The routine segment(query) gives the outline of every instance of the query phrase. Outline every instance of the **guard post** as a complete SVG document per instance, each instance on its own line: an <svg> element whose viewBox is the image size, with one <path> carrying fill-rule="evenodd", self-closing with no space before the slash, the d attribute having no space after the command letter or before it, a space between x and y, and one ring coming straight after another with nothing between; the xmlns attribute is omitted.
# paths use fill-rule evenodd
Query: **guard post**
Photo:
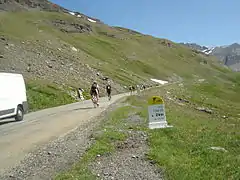
<svg viewBox="0 0 240 180"><path fill-rule="evenodd" d="M162 128L173 127L168 125L166 118L165 108L163 99L159 96L152 96L148 101L148 106L149 124L149 128L151 129Z"/></svg>

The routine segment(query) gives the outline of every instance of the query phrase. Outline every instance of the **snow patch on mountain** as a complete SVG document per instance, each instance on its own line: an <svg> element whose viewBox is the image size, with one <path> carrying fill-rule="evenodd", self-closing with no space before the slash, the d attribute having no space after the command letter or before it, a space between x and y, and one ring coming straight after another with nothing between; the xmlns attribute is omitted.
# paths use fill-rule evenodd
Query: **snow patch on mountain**
<svg viewBox="0 0 240 180"><path fill-rule="evenodd" d="M168 81L161 80L155 79L151 79L151 81L158 83L163 85L168 83Z"/></svg>
<svg viewBox="0 0 240 180"><path fill-rule="evenodd" d="M213 47L206 49L202 51L204 53L208 55L212 53L215 48L216 47Z"/></svg>
<svg viewBox="0 0 240 180"><path fill-rule="evenodd" d="M94 23L96 23L96 21L92 19L88 18L88 21Z"/></svg>
<svg viewBox="0 0 240 180"><path fill-rule="evenodd" d="M68 12L69 14L74 15L76 14L73 12Z"/></svg>
<svg viewBox="0 0 240 180"><path fill-rule="evenodd" d="M100 22L100 20L96 19L95 20L89 17L84 15L80 15L80 13L76 12L74 12L68 11L69 14L74 16L78 18L82 18L88 20L88 21L93 23Z"/></svg>

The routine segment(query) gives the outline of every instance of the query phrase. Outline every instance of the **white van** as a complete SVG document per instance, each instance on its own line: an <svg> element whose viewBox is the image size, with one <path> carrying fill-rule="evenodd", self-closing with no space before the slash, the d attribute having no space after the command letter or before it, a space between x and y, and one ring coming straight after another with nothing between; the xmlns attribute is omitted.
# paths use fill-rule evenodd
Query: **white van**
<svg viewBox="0 0 240 180"><path fill-rule="evenodd" d="M26 112L27 114L28 108L25 83L23 76L21 74L7 73L1 73L0 71L0 119L12 118L14 117L16 121L19 121L23 120L23 117Z"/></svg>

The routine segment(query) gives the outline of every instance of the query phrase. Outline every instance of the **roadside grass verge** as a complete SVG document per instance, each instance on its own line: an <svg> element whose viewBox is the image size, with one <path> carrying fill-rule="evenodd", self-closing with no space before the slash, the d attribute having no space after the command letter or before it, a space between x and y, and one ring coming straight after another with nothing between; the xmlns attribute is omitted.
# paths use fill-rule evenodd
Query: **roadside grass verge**
<svg viewBox="0 0 240 180"><path fill-rule="evenodd" d="M42 109L54 107L62 105L69 104L74 102L74 99L69 95L65 92L53 85L48 85L32 81L26 83L27 95L30 111L34 111Z"/></svg>
<svg viewBox="0 0 240 180"><path fill-rule="evenodd" d="M219 88L220 84L213 84L204 83L200 84L188 84L183 87L176 85L151 90L140 98L138 97L131 97L127 100L135 106L141 107L139 114L143 117L147 119L147 104L146 100L153 95L159 95L165 98L166 110L168 123L175 127L167 129L148 130L150 150L148 154L148 158L155 161L164 170L166 179L230 179L234 180L240 178L240 158L239 153L240 149L239 118L240 103L238 93L240 89L237 85L232 88ZM213 109L213 114L208 114L194 109L199 106ZM213 150L210 147L222 147L226 149L226 152ZM176 99L185 97L190 103L181 103Z"/></svg>
<svg viewBox="0 0 240 180"><path fill-rule="evenodd" d="M93 161L99 155L101 156L107 154L112 153L116 150L115 147L115 143L118 142L124 141L127 137L127 136L123 131L119 131L119 127L124 127L125 125L122 120L128 117L128 115L133 109L129 106L123 106L111 112L97 131L98 133L93 134L93 136L95 140L94 144L89 148L85 154L81 159L80 162L76 163L69 171L65 172L62 173L55 177L56 180L60 180L77 179L81 180L85 179L92 180L97 178L88 168L89 163Z"/></svg>

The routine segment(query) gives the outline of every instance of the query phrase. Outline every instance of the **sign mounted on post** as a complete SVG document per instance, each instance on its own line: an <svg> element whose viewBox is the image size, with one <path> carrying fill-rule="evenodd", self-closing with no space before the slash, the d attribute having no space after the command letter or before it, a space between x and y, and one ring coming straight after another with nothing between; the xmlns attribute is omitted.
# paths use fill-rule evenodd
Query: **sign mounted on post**
<svg viewBox="0 0 240 180"><path fill-rule="evenodd" d="M167 123L165 111L164 102L162 98L158 96L153 96L153 97L149 99L148 104L149 123L149 128L151 129L160 128L164 128L171 127L173 126L169 126Z"/></svg>

